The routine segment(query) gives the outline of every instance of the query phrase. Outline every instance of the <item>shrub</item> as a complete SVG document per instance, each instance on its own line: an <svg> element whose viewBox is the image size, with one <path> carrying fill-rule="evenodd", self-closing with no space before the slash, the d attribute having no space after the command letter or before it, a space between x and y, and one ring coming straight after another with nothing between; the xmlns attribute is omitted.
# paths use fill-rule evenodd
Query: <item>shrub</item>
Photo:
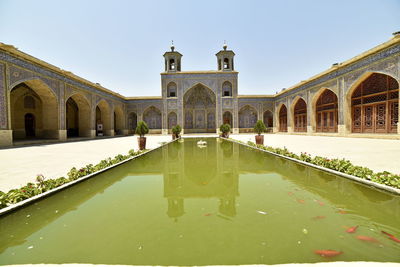
<svg viewBox="0 0 400 267"><path fill-rule="evenodd" d="M231 130L231 126L228 124L222 124L220 127L220 131L221 131L223 136L226 137L227 137Z"/></svg>
<svg viewBox="0 0 400 267"><path fill-rule="evenodd" d="M142 121L139 121L136 128L135 133L139 135L140 137L144 137L146 133L147 135L149 131L149 129L147 125L146 122Z"/></svg>
<svg viewBox="0 0 400 267"><path fill-rule="evenodd" d="M255 125L254 127L254 131L257 133L259 134L257 135L261 135L261 133L266 132L267 129L265 125L262 120L258 120Z"/></svg>
<svg viewBox="0 0 400 267"><path fill-rule="evenodd" d="M176 137L178 138L182 130L181 126L178 124L176 126L172 127L172 132L175 136Z"/></svg>

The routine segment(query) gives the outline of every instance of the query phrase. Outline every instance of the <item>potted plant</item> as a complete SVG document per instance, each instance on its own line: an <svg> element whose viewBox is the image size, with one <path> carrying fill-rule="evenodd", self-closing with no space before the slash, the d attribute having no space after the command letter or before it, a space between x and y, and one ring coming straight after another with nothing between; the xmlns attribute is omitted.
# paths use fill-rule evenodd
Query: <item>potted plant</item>
<svg viewBox="0 0 400 267"><path fill-rule="evenodd" d="M149 131L149 129L147 125L144 121L139 121L136 128L135 133L139 135L138 140L139 150L144 150L146 146L146 137L144 137Z"/></svg>
<svg viewBox="0 0 400 267"><path fill-rule="evenodd" d="M231 131L231 126L228 124L222 124L220 127L221 135L222 137L227 138L229 137L230 129Z"/></svg>
<svg viewBox="0 0 400 267"><path fill-rule="evenodd" d="M180 134L182 130L181 126L179 124L173 127L172 128L172 136L173 140L180 138Z"/></svg>
<svg viewBox="0 0 400 267"><path fill-rule="evenodd" d="M262 120L258 120L255 125L254 128L254 130L258 135L255 136L256 142L256 144L260 144L263 145L264 143L264 136L260 134L265 131L267 130L265 125Z"/></svg>

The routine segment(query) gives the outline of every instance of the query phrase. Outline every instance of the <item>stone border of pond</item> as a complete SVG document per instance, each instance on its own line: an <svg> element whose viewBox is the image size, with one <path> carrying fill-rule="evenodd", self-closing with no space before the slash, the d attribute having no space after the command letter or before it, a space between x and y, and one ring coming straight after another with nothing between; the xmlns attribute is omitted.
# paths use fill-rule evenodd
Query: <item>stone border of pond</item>
<svg viewBox="0 0 400 267"><path fill-rule="evenodd" d="M113 168L123 164L129 161L142 156L162 147L167 145L178 140L177 138L176 140L172 140L168 142L163 143L159 146L155 148L149 150L132 157L124 160L115 164L100 170L74 180L45 192L34 196L16 203L2 209L0 209L0 217L6 214L14 211L25 206L32 204L32 203L44 198L49 197L49 196L74 185L106 171Z"/></svg>
<svg viewBox="0 0 400 267"><path fill-rule="evenodd" d="M382 184L378 183L351 175L341 172L320 166L307 162L293 158L282 155L269 151L243 143L239 141L232 139L220 137L222 139L248 147L257 150L268 153L272 155L280 157L289 160L293 161L300 164L304 165L323 171L343 177L357 182L364 185L367 185L376 189L391 193L398 195L400 195L400 189L399 189Z"/></svg>

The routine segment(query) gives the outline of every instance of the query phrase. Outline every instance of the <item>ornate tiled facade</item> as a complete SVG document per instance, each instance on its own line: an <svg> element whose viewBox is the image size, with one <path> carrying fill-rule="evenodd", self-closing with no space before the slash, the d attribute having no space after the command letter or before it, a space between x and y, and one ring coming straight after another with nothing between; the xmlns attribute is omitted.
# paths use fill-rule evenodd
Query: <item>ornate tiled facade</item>
<svg viewBox="0 0 400 267"><path fill-rule="evenodd" d="M42 118L37 118L32 127L37 127L37 135L50 136L62 140L66 139L75 129L81 134L81 129L86 128L84 136L95 137L97 125L101 124L105 126L104 134L133 134L137 121L144 120L150 125L151 132L167 134L172 125L180 124L186 133L197 132L216 132L222 123L230 123L234 133L251 131L252 126L257 119L263 120L270 132L283 132L294 133L299 123L306 123L306 130L298 134L323 134L343 136L362 136L354 133L352 111L352 95L356 87L375 72L392 78L399 83L400 79L400 36L396 35L388 41L347 61L334 65L329 69L290 88L285 89L274 95L261 95L249 96L239 95L238 80L238 73L234 68L234 52L225 47L217 53L217 71L182 71L181 54L173 48L164 54L165 62L165 71L161 73L161 97L126 97L40 60L24 53L9 45L0 44L0 146L12 145L17 132L23 135L28 131L21 118L28 113ZM391 131L370 133L380 137L391 138L399 138L398 102L392 99L386 99L386 113L387 123L391 123ZM23 97L27 96L21 85L32 89L32 95L41 100L37 104L39 112L23 107ZM323 96L326 90L333 92L337 99L332 105L332 112L324 111ZM300 121L297 111L297 104L300 99L304 100L306 110ZM326 126L327 131L319 131L323 126L332 122L336 124L330 128ZM75 108L76 119L69 113ZM392 130L395 125L398 131ZM390 91L393 96L397 93Z"/></svg>

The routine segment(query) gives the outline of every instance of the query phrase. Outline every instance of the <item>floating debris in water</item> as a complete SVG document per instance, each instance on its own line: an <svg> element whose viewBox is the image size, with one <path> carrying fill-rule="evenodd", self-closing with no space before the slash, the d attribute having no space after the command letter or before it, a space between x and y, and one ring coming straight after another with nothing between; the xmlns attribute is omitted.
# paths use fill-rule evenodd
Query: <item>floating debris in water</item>
<svg viewBox="0 0 400 267"><path fill-rule="evenodd" d="M60 211L56 210L55 209L55 213L58 213Z"/></svg>
<svg viewBox="0 0 400 267"><path fill-rule="evenodd" d="M140 244L138 247L138 250L142 250L143 248L142 244L141 246Z"/></svg>
<svg viewBox="0 0 400 267"><path fill-rule="evenodd" d="M308 234L308 230L305 228L301 231L305 234Z"/></svg>
<svg viewBox="0 0 400 267"><path fill-rule="evenodd" d="M28 214L26 217L29 218L31 215Z"/></svg>
<svg viewBox="0 0 400 267"><path fill-rule="evenodd" d="M301 244L301 241L296 242L299 244Z"/></svg>
<svg viewBox="0 0 400 267"><path fill-rule="evenodd" d="M264 211L257 210L257 212L260 214L265 215L268 213Z"/></svg>
<svg viewBox="0 0 400 267"><path fill-rule="evenodd" d="M33 247L34 246L30 246L26 249L32 249Z"/></svg>
<svg viewBox="0 0 400 267"><path fill-rule="evenodd" d="M42 238L44 237L39 237L40 240L44 239Z"/></svg>
<svg viewBox="0 0 400 267"><path fill-rule="evenodd" d="M261 245L266 246L266 242L262 242Z"/></svg>
<svg viewBox="0 0 400 267"><path fill-rule="evenodd" d="M180 233L179 238L183 238L183 234L181 234Z"/></svg>

